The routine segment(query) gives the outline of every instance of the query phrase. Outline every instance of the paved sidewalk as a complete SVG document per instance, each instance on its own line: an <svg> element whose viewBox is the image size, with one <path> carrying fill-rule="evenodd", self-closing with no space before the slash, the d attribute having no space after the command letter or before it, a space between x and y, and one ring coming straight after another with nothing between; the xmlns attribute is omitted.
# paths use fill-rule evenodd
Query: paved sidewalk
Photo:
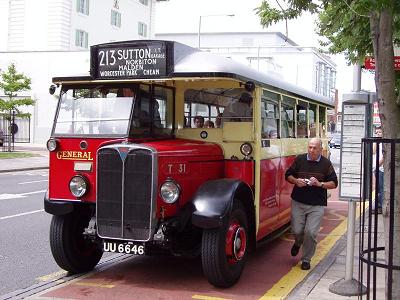
<svg viewBox="0 0 400 300"><path fill-rule="evenodd" d="M286 299L294 300L301 299L314 300L347 299L367 299L367 295L357 296L343 296L330 292L329 287L334 283L345 278L346 260L347 232L345 232L328 254L291 293ZM354 254L353 279L358 280L359 262L359 240L360 236L359 227L359 221L357 218L356 225L355 243ZM385 299L385 275L382 269L377 268L376 299ZM384 246L384 235L382 215L378 215L378 245ZM367 286L367 265L363 264L364 271L362 285ZM379 253L378 259L383 260L383 253ZM372 290L369 296L373 300ZM371 291L372 289L372 281L371 284Z"/></svg>
<svg viewBox="0 0 400 300"><path fill-rule="evenodd" d="M40 145L27 144L25 145L15 145L15 152L29 152L34 154L36 156L24 158L0 159L0 173L18 171L31 170L44 169L48 168L49 164L49 155L48 151L44 146Z"/></svg>

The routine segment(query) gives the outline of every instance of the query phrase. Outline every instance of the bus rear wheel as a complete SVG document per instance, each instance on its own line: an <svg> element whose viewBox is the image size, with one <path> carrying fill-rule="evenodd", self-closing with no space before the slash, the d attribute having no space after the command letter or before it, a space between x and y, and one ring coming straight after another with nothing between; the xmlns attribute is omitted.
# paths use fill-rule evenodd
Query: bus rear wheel
<svg viewBox="0 0 400 300"><path fill-rule="evenodd" d="M102 256L103 252L101 247L92 241L84 237L83 233L89 222L90 218L89 214L72 213L67 215L53 216L50 227L50 245L52 254L57 264L63 269L73 274L86 272L92 270L98 263Z"/></svg>
<svg viewBox="0 0 400 300"><path fill-rule="evenodd" d="M225 224L219 228L213 229L208 229L203 231L201 255L203 271L209 282L216 287L226 288L235 284L239 279L243 270L247 256L248 234L248 230L247 217L242 204L235 200L231 215Z"/></svg>

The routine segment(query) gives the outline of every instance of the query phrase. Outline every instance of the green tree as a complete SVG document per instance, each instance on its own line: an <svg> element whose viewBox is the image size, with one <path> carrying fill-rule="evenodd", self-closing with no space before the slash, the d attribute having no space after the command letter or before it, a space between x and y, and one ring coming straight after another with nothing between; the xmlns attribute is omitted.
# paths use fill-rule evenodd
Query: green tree
<svg viewBox="0 0 400 300"><path fill-rule="evenodd" d="M8 134L11 135L12 116L13 112L17 117L27 117L31 115L29 113L25 113L21 110L21 106L29 106L34 105L35 101L30 98L19 98L17 94L23 91L30 90L31 79L27 77L22 73L18 73L14 64L8 66L7 70L1 73L0 89L4 91L4 95L8 97L5 99L0 99L0 111L9 114L5 117L9 120Z"/></svg>
<svg viewBox="0 0 400 300"><path fill-rule="evenodd" d="M344 53L350 62L357 63L363 63L365 56L374 56L376 62L375 71L375 80L384 137L393 139L400 138L400 99L399 95L400 79L400 74L394 70L394 45L400 46L400 0L321 0L317 1L307 0L287 0L287 9L276 9L270 6L268 2L264 0L256 10L261 22L265 26L287 19L293 19L298 17L304 12L318 14L317 33L325 38L321 45L327 47L330 53ZM394 232L393 238L386 235L386 247L390 239L394 240L394 265L400 265L400 189L396 188L394 197L395 201L394 213L395 217ZM388 218L389 180L390 172L393 167L397 175L400 170L400 145L395 148L395 163L391 166L388 158L390 151L386 148L385 164L385 178L384 225L388 226ZM395 271L393 279L393 299L400 299L400 276L399 271ZM400 187L400 176L395 176L394 187Z"/></svg>

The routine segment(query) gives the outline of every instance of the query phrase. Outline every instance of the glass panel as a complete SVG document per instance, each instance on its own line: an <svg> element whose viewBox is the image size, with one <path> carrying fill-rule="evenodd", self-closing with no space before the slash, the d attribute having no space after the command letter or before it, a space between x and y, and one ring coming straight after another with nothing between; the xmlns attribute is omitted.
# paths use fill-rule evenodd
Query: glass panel
<svg viewBox="0 0 400 300"><path fill-rule="evenodd" d="M173 103L173 90L162 87L155 86L152 94L151 86L144 85L140 85L140 88L137 93L134 108L132 122L130 130L130 136L138 138L151 136L156 137L160 137L170 135L172 132L172 127L173 119L172 121Z"/></svg>
<svg viewBox="0 0 400 300"><path fill-rule="evenodd" d="M277 103L275 103L268 101L262 101L261 104L262 126L262 138L277 138L279 135L279 108Z"/></svg>
<svg viewBox="0 0 400 300"><path fill-rule="evenodd" d="M190 89L186 90L184 95L185 101L184 113L186 127L199 128L199 127L216 128L222 127L224 122L252 121L252 96L243 89L241 88L233 89L215 88L213 89L204 89L198 90Z"/></svg>
<svg viewBox="0 0 400 300"><path fill-rule="evenodd" d="M272 92L271 92L267 90L263 90L263 97L269 100L271 100L275 102L279 102L280 96L279 94Z"/></svg>
<svg viewBox="0 0 400 300"><path fill-rule="evenodd" d="M100 136L104 135L129 136L137 138L148 137L162 137L172 135L173 123L173 90L166 88L157 86L132 84L121 87L110 87L103 85L93 88L87 87L64 89L61 96L54 134L58 135L79 136L85 135Z"/></svg>
<svg viewBox="0 0 400 300"><path fill-rule="evenodd" d="M313 104L310 104L309 115L309 121L310 137L312 138L317 136L316 131L316 122L317 110L317 106Z"/></svg>
<svg viewBox="0 0 400 300"><path fill-rule="evenodd" d="M95 88L93 89L84 88L80 89L70 89L62 93L54 134L82 135L105 135L112 134L123 135L127 133L131 108L133 101L133 96L125 96L119 92L123 89L103 89Z"/></svg>
<svg viewBox="0 0 400 300"><path fill-rule="evenodd" d="M282 105L281 118L281 125L282 123L281 132L281 137L284 138L290 137L294 137L294 129L293 131L294 125L294 107L290 107L285 105Z"/></svg>
<svg viewBox="0 0 400 300"><path fill-rule="evenodd" d="M307 115L308 113L308 103L299 101L299 103L297 106L297 137L300 138L308 137Z"/></svg>
<svg viewBox="0 0 400 300"><path fill-rule="evenodd" d="M319 136L320 138L324 138L327 137L327 133L326 118L326 113L327 111L325 107L319 106Z"/></svg>

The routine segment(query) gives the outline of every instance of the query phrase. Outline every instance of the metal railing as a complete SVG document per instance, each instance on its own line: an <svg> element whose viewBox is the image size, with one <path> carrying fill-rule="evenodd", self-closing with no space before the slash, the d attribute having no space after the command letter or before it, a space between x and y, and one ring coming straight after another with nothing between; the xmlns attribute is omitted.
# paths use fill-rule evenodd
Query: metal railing
<svg viewBox="0 0 400 300"><path fill-rule="evenodd" d="M5 152L10 152L14 151L14 143L11 135L5 135L3 134L0 138L1 138L0 147L0 151Z"/></svg>
<svg viewBox="0 0 400 300"><path fill-rule="evenodd" d="M364 164L363 173L363 187L368 187L363 189L360 210L361 215L360 222L360 234L359 247L360 251L359 262L359 281L366 286L367 290L366 299L377 299L377 294L378 290L384 288L385 290L386 299L393 299L393 290L394 278L399 281L400 275L400 265L394 261L394 251L400 250L395 248L394 239L399 237L395 237L395 221L399 222L400 220L395 220L395 211L399 211L396 202L400 199L396 199L397 190L395 184L396 169L396 164L400 159L400 139L372 138L365 138L362 140L363 148L363 158L364 162L370 162L369 167L364 167L369 164ZM383 171L391 174L385 174L384 181L382 176L379 176L379 162L383 155L385 159L384 167L389 166ZM385 186L390 188L385 192L380 187L387 179ZM379 197L383 197L383 207L379 210ZM375 187L373 188L373 179L375 176ZM379 216L383 211L382 217ZM378 294L382 295L381 290ZM372 164L372 173L370 167Z"/></svg>

